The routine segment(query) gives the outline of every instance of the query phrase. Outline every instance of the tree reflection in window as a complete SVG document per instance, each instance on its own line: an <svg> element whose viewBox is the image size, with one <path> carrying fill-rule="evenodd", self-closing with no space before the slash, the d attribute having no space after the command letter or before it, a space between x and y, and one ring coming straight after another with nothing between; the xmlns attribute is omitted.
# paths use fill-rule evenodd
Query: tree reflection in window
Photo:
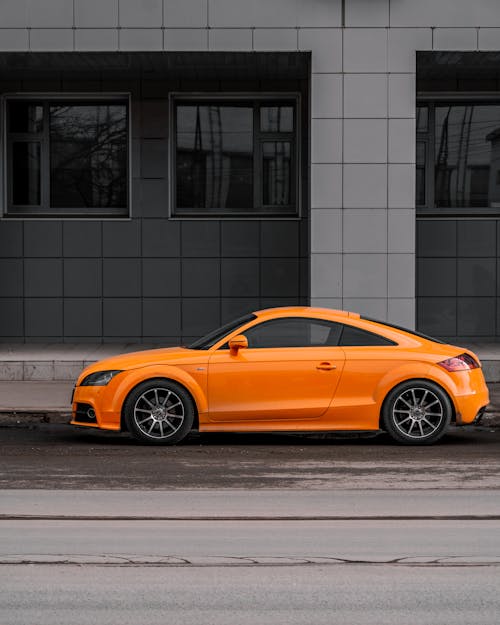
<svg viewBox="0 0 500 625"><path fill-rule="evenodd" d="M8 213L23 215L128 215L128 102L121 100L78 101L47 97L30 100L14 98L8 100L7 113L7 129Z"/></svg>
<svg viewBox="0 0 500 625"><path fill-rule="evenodd" d="M223 101L184 100L180 99L175 106L175 182L174 213L207 215L260 213L296 215L297 209L295 188L298 176L295 153L296 147L295 100L285 104L242 98L242 101Z"/></svg>
<svg viewBox="0 0 500 625"><path fill-rule="evenodd" d="M251 208L253 204L253 113L252 107L213 105L177 106L177 207L187 209L224 209L243 210Z"/></svg>
<svg viewBox="0 0 500 625"><path fill-rule="evenodd" d="M450 213L457 212L464 214L470 210L476 215L481 208L486 214L500 209L500 179L497 174L500 170L500 104L491 102L465 102L450 103L429 101L417 108L417 161L416 196L417 204L422 212Z"/></svg>
<svg viewBox="0 0 500 625"><path fill-rule="evenodd" d="M127 146L127 128L126 111L123 105L66 105L50 105L50 199L52 208L81 207L117 208L126 206Z"/></svg>

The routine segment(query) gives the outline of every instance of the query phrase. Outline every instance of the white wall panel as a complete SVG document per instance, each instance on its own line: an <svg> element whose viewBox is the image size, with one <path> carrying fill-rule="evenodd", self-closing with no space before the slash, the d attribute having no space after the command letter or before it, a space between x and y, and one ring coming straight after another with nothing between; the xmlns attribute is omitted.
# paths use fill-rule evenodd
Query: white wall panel
<svg viewBox="0 0 500 625"><path fill-rule="evenodd" d="M322 118L318 119L312 119L311 124L311 163L342 163L342 125L343 123L341 119L327 119Z"/></svg>
<svg viewBox="0 0 500 625"><path fill-rule="evenodd" d="M423 51L432 49L432 30L429 28L392 28L388 30L388 72L413 73L416 71L416 51Z"/></svg>
<svg viewBox="0 0 500 625"><path fill-rule="evenodd" d="M0 28L0 50L7 51L19 51L28 50L29 44L28 29L18 28Z"/></svg>
<svg viewBox="0 0 500 625"><path fill-rule="evenodd" d="M342 266L343 256L340 254L314 254L311 258L311 298L319 297L324 298L340 298L342 295Z"/></svg>
<svg viewBox="0 0 500 625"><path fill-rule="evenodd" d="M341 0L294 0L254 0L241 2L232 0L209 0L209 22L211 27L286 27L293 26L334 27L341 27Z"/></svg>
<svg viewBox="0 0 500 625"><path fill-rule="evenodd" d="M30 30L30 49L33 51L71 51L74 47L74 31L71 29L65 29L61 28L55 29L38 29L34 28Z"/></svg>
<svg viewBox="0 0 500 625"><path fill-rule="evenodd" d="M387 117L387 74L346 74L344 78L344 118L366 118Z"/></svg>
<svg viewBox="0 0 500 625"><path fill-rule="evenodd" d="M387 298L387 254L343 254L343 298Z"/></svg>
<svg viewBox="0 0 500 625"><path fill-rule="evenodd" d="M311 208L337 208L342 206L342 166L333 164L311 164Z"/></svg>
<svg viewBox="0 0 500 625"><path fill-rule="evenodd" d="M388 142L389 148L388 159L389 163L414 163L416 159L416 140L415 119L411 118L407 119L394 118L396 119L389 119L388 132Z"/></svg>
<svg viewBox="0 0 500 625"><path fill-rule="evenodd" d="M390 0L346 0L345 5L345 26L363 27L384 26L389 26L389 6Z"/></svg>
<svg viewBox="0 0 500 625"><path fill-rule="evenodd" d="M416 99L416 78L415 74L394 74L389 76L388 81L388 97L389 117L395 117L408 118L415 117Z"/></svg>
<svg viewBox="0 0 500 625"><path fill-rule="evenodd" d="M326 209L313 209L311 212L311 249L313 253L341 253L343 250L343 231L342 227L343 211L340 209L324 208Z"/></svg>
<svg viewBox="0 0 500 625"><path fill-rule="evenodd" d="M344 170L344 208L386 208L387 204L387 164L345 164L343 168Z"/></svg>
<svg viewBox="0 0 500 625"><path fill-rule="evenodd" d="M73 27L74 22L73 5L73 0L28 0L28 26L35 28L54 28Z"/></svg>
<svg viewBox="0 0 500 625"><path fill-rule="evenodd" d="M204 28L208 26L208 0L163 0L164 23L165 27Z"/></svg>
<svg viewBox="0 0 500 625"><path fill-rule="evenodd" d="M187 51L193 51L208 50L208 33L205 29L173 28L166 28L164 31L164 50Z"/></svg>
<svg viewBox="0 0 500 625"><path fill-rule="evenodd" d="M343 151L345 163L387 163L387 119L346 119L344 122L344 149Z"/></svg>
<svg viewBox="0 0 500 625"><path fill-rule="evenodd" d="M496 26L500 26L500 12L497 0L399 0L392 0L390 10L390 26L406 26L413 27L418 26L441 27Z"/></svg>
<svg viewBox="0 0 500 625"><path fill-rule="evenodd" d="M311 105L313 118L338 118L342 117L343 80L341 74L317 74L312 76L311 83Z"/></svg>
<svg viewBox="0 0 500 625"><path fill-rule="evenodd" d="M209 49L216 51L252 51L252 30L248 29L238 28L232 29L228 28L222 29L213 28L209 30Z"/></svg>
<svg viewBox="0 0 500 625"><path fill-rule="evenodd" d="M293 28L268 28L266 29L258 28L254 30L253 37L253 42L254 50L259 51L296 51L298 46L297 41L298 38L297 29Z"/></svg>
<svg viewBox="0 0 500 625"><path fill-rule="evenodd" d="M433 41L433 50L476 50L478 41L478 33L476 28L437 28L434 30Z"/></svg>
<svg viewBox="0 0 500 625"><path fill-rule="evenodd" d="M344 209L343 220L343 251L346 253L387 253L387 209Z"/></svg>
<svg viewBox="0 0 500 625"><path fill-rule="evenodd" d="M114 27L118 26L118 0L75 0L75 27L96 28Z"/></svg>
<svg viewBox="0 0 500 625"><path fill-rule="evenodd" d="M118 50L118 29L101 28L99 29L86 28L84 29L75 29L75 50L80 51L108 51Z"/></svg>
<svg viewBox="0 0 500 625"><path fill-rule="evenodd" d="M387 29L362 28L356 29L350 29L348 28L344 30L344 72L364 73L373 72L387 72Z"/></svg>
<svg viewBox="0 0 500 625"><path fill-rule="evenodd" d="M319 73L324 72L329 73L342 72L343 68L342 61L342 30L333 28L302 28L298 30L298 40L299 50L312 51L312 73Z"/></svg>

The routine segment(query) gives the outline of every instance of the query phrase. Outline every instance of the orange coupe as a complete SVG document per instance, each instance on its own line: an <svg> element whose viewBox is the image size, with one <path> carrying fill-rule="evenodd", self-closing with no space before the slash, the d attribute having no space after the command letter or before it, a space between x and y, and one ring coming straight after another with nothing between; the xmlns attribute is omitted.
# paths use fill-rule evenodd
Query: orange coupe
<svg viewBox="0 0 500 625"><path fill-rule="evenodd" d="M466 349L445 344L415 332L366 318L350 312L304 307L266 309L241 317L187 346L143 351L110 358L87 367L77 380L73 398L71 424L118 431L127 430L137 439L154 444L176 444L194 428L202 432L254 432L385 431L400 444L428 444L441 439L451 421L459 425L472 423L481 415L490 400L478 357Z"/></svg>

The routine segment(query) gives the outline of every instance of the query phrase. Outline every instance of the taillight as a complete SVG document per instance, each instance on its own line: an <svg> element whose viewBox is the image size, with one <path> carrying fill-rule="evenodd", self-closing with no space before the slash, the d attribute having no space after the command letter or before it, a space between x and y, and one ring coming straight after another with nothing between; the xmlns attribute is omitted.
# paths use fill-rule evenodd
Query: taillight
<svg viewBox="0 0 500 625"><path fill-rule="evenodd" d="M441 366L450 372L467 370L479 368L480 365L473 357L466 353L447 359L438 363Z"/></svg>

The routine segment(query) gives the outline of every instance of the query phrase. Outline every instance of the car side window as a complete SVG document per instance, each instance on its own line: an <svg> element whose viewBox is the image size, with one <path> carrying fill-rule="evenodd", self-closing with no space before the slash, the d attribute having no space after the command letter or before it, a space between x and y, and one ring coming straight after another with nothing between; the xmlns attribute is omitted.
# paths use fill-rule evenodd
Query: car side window
<svg viewBox="0 0 500 625"><path fill-rule="evenodd" d="M396 343L382 336L348 325L344 325L339 343L340 346L385 346L396 345Z"/></svg>
<svg viewBox="0 0 500 625"><path fill-rule="evenodd" d="M297 318L276 319L259 324L243 332L247 338L249 348L307 347L337 346L342 327L340 324L319 319L297 317Z"/></svg>

